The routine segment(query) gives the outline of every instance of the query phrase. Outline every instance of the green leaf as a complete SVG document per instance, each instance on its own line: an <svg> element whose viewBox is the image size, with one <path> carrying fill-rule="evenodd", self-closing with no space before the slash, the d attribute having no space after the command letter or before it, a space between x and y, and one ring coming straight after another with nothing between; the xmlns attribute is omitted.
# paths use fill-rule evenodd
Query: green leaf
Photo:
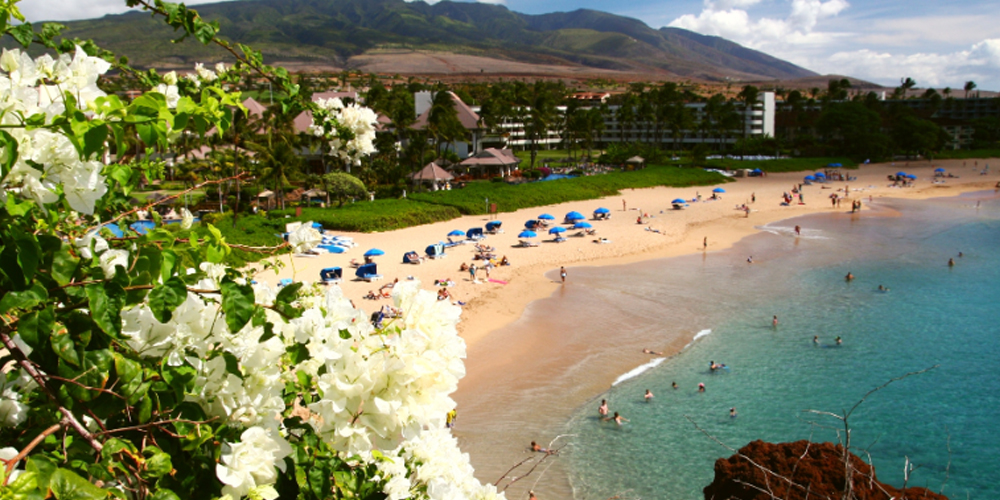
<svg viewBox="0 0 1000 500"><path fill-rule="evenodd" d="M17 331L20 335L23 341L33 349L38 349L47 342L50 336L54 325L55 317L54 309L51 307L26 314L20 320Z"/></svg>
<svg viewBox="0 0 1000 500"><path fill-rule="evenodd" d="M179 278L175 276L166 281L164 284L153 288L149 295L149 306L154 317L162 323L168 322L172 317L172 312L186 300L187 296L187 290L183 281Z"/></svg>
<svg viewBox="0 0 1000 500"><path fill-rule="evenodd" d="M227 278L221 283L222 299L222 306L226 322L231 332L236 333L246 325L250 320L254 312L255 306L255 298L253 289L248 285L240 285Z"/></svg>
<svg viewBox="0 0 1000 500"><path fill-rule="evenodd" d="M149 388L149 384L145 383L143 370L140 363L126 357L119 353L114 353L114 362L116 375L119 381L117 385L118 391L127 398L127 403L131 405L136 404L143 395L145 395Z"/></svg>
<svg viewBox="0 0 1000 500"><path fill-rule="evenodd" d="M35 454L29 457L25 469L35 474L38 485L38 487L44 491L48 490L50 479L57 468L56 464L47 457Z"/></svg>
<svg viewBox="0 0 1000 500"><path fill-rule="evenodd" d="M302 288L303 283L294 283L282 288L279 292L275 299L273 306L274 310L287 317L292 318L296 318L302 315L302 309L293 307L291 303L296 300L298 291Z"/></svg>
<svg viewBox="0 0 1000 500"><path fill-rule="evenodd" d="M158 478L170 473L173 469L170 455L166 453L154 446L147 446L143 451L143 455L147 457L145 464L145 470L141 475L145 478Z"/></svg>
<svg viewBox="0 0 1000 500"><path fill-rule="evenodd" d="M50 336L50 341L53 352L62 360L74 367L79 367L81 364L80 356L76 349L76 345L72 336L66 331L56 331Z"/></svg>
<svg viewBox="0 0 1000 500"><path fill-rule="evenodd" d="M161 489L153 493L149 498L149 500L181 500L173 491L166 489Z"/></svg>
<svg viewBox="0 0 1000 500"><path fill-rule="evenodd" d="M43 500L45 497L45 492L39 489L38 478L36 474L32 472L22 472L16 480L9 484L7 493L12 494L11 498L15 500Z"/></svg>
<svg viewBox="0 0 1000 500"><path fill-rule="evenodd" d="M102 152L108 135L108 127L101 120L94 120L90 122L90 128L85 132L83 137L84 141L83 157L88 160Z"/></svg>
<svg viewBox="0 0 1000 500"><path fill-rule="evenodd" d="M34 32L30 23L25 23L12 28L7 32L19 43L25 47L29 46L34 38Z"/></svg>
<svg viewBox="0 0 1000 500"><path fill-rule="evenodd" d="M51 477L49 486L53 494L57 500L100 500L108 497L108 492L95 486L80 476L69 470L60 468L53 473Z"/></svg>
<svg viewBox="0 0 1000 500"><path fill-rule="evenodd" d="M162 371L162 375L164 380L176 393L178 400L182 400L185 393L189 391L192 387L197 374L195 370L191 367L186 365L178 366L169 366L164 363Z"/></svg>
<svg viewBox="0 0 1000 500"><path fill-rule="evenodd" d="M59 363L58 372L61 377L76 381L76 383L64 383L69 393L75 398L82 401L90 401L100 396L101 392L94 389L104 389L108 381L113 360L112 353L108 350L104 349L84 352L82 367L78 368L64 363Z"/></svg>
<svg viewBox="0 0 1000 500"><path fill-rule="evenodd" d="M161 254L162 256L162 264L160 268L160 273L162 281L168 281L173 274L178 261L178 256L173 250L163 250Z"/></svg>
<svg viewBox="0 0 1000 500"><path fill-rule="evenodd" d="M0 313L6 313L13 309L29 309L34 307L44 301L48 296L47 292L41 284L36 282L30 289L18 292L14 291L9 292L0 299Z"/></svg>
<svg viewBox="0 0 1000 500"><path fill-rule="evenodd" d="M147 423L151 419L152 411L152 403L153 401L149 394L145 394L147 395L139 400L138 417L140 423Z"/></svg>
<svg viewBox="0 0 1000 500"><path fill-rule="evenodd" d="M118 438L111 438L104 443L101 452L102 459L106 460L110 460L114 459L114 455L123 452L134 455L138 454L138 451L133 444L127 441L116 439Z"/></svg>
<svg viewBox="0 0 1000 500"><path fill-rule="evenodd" d="M111 337L120 338L122 321L120 313L124 303L125 290L118 284L111 282L92 284L85 287L86 293L89 300L90 311L95 324Z"/></svg>

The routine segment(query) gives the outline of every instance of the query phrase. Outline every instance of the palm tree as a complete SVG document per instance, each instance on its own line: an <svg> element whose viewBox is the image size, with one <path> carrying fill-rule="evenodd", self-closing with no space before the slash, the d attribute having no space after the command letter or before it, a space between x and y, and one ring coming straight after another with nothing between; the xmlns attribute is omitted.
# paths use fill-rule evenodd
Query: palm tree
<svg viewBox="0 0 1000 500"><path fill-rule="evenodd" d="M976 83L973 81L967 81L964 86L965 96L966 100L968 97L968 93L973 90L977 87Z"/></svg>
<svg viewBox="0 0 1000 500"><path fill-rule="evenodd" d="M683 102L678 100L674 102L668 107L669 111L667 115L673 141L675 155L679 147L679 142L687 130L692 130L695 126L694 117L689 107Z"/></svg>
<svg viewBox="0 0 1000 500"><path fill-rule="evenodd" d="M623 144L626 142L625 137L626 128L631 129L634 124L636 119L635 98L633 94L630 93L625 95L615 114L618 125L620 136L620 143Z"/></svg>

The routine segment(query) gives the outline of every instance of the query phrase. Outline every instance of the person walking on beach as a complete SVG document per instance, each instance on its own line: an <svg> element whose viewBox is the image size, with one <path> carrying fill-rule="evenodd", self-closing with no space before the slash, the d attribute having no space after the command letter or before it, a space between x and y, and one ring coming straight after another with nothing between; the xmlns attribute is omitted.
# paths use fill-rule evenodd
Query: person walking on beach
<svg viewBox="0 0 1000 500"><path fill-rule="evenodd" d="M609 410L607 403L605 399L602 399L601 405L598 407L599 416L603 418L603 417L607 417Z"/></svg>
<svg viewBox="0 0 1000 500"><path fill-rule="evenodd" d="M623 211L627 211L627 204L625 199L623 199L622 202L623 207Z"/></svg>
<svg viewBox="0 0 1000 500"><path fill-rule="evenodd" d="M707 236L703 238L703 250L706 250L707 248L708 243L707 240Z"/></svg>
<svg viewBox="0 0 1000 500"><path fill-rule="evenodd" d="M755 193L754 191L751 196L751 203L755 203L756 200Z"/></svg>
<svg viewBox="0 0 1000 500"><path fill-rule="evenodd" d="M469 266L469 271L471 280L474 282L478 281L477 280L476 272L477 270L476 265L474 263Z"/></svg>
<svg viewBox="0 0 1000 500"><path fill-rule="evenodd" d="M565 283L567 274L565 268L561 266L560 271L560 275L562 283Z"/></svg>
<svg viewBox="0 0 1000 500"><path fill-rule="evenodd" d="M800 236L801 234L801 227L798 225L796 225L794 229L796 236Z"/></svg>

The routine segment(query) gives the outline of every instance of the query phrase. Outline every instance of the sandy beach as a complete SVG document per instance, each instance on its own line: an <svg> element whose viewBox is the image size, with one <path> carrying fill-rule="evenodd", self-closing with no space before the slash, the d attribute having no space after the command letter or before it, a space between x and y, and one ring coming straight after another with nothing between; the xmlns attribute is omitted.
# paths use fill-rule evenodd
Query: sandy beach
<svg viewBox="0 0 1000 500"><path fill-rule="evenodd" d="M870 200L889 197L920 199L958 195L964 192L993 189L1000 180L995 168L986 176L980 175L986 160L951 160L865 165L857 170L841 170L857 180L803 186L804 204L781 205L783 193L792 191L807 173L801 172L744 178L722 185L721 199L708 201L714 186L638 189L600 200L567 203L499 214L505 232L490 236L482 243L494 247L497 257L507 256L512 264L491 270L492 283L480 269L476 283L458 266L473 263L473 244L450 247L447 257L416 265L402 264L402 254L412 250L422 253L426 246L446 239L448 231L483 226L490 219L479 215L385 233L347 233L359 246L344 254L315 257L283 257L287 265L279 274L259 275L258 280L275 282L282 278L314 282L323 267L343 266L345 279L341 287L357 306L371 312L392 300L366 300L361 297L394 279L418 278L424 288L433 289L436 279L451 279L451 295L465 304L459 331L468 344L467 375L454 399L459 403L460 423L456 431L464 452L469 452L480 480L492 482L523 457L527 439L547 443L570 412L607 388L615 377L650 360L633 345L612 365L586 371L569 387L552 386L555 375L580 369L579 342L608 342L608 348L620 347L591 333L589 338L567 337L556 323L547 328L561 335L545 335L505 327L517 321L532 302L558 293L572 293L574 267L615 265L727 249L765 224L807 214L826 213L850 217L852 201L860 200L865 211ZM561 222L566 213L574 210L590 216L598 206L611 209L611 220L591 221L598 235L568 238L564 243L551 242L552 236L540 230L536 248L515 248L525 221L547 212ZM369 247L384 250L386 255L376 258L383 280L370 283L354 280L349 260L358 259ZM554 469L546 475L542 498L567 498L569 490L557 461ZM668 356L680 351L697 332L678 330L652 347ZM892 187L886 176L902 170L919 177L910 188ZM675 211L668 202L676 198L694 199L699 193L703 201ZM933 170L939 167L958 177L934 183ZM508 491L508 498L518 498L529 485L527 481ZM545 401L545 393L563 395L544 405L525 405L526 401ZM567 285L559 284L558 267L567 267ZM830 203L832 193L842 197L839 208ZM738 206L746 203L752 208L748 217ZM594 243L596 237L607 238L611 243ZM645 213L644 224L637 224L637 217ZM530 376L523 374L523 367L532 367Z"/></svg>

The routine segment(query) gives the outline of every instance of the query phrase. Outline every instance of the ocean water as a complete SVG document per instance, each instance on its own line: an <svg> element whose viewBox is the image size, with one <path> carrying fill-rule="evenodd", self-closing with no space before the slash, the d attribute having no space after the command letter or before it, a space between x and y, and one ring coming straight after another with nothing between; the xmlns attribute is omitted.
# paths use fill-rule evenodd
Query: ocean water
<svg viewBox="0 0 1000 500"><path fill-rule="evenodd" d="M908 485L942 491L951 498L1000 499L1000 485L994 477L1000 453L1000 198L992 191L949 199L883 202L866 214L811 216L772 224L728 251L617 267L570 269L577 300L606 307L601 326L610 335L630 339L621 349L637 350L636 337L656 351L656 330L697 332L696 339L670 360L653 354L620 375L606 392L596 391L561 430L569 444L562 451L575 499L594 500L611 498L698 499L714 476L714 461L734 453L713 439L735 449L759 438L773 443L806 439L837 442L842 422L807 410L845 413L873 389L894 378L925 369L930 371L899 380L870 395L850 416L853 449L863 457L871 455L879 480L902 487L906 461L913 465ZM603 397L629 421L621 426L598 420L596 408ZM547 304L549 315L571 314L573 304L565 300ZM709 361L727 364L727 370L709 371ZM792 227L802 225L802 237L795 238ZM656 396L649 402L642 397L647 388ZM735 407L739 416L730 419L729 408ZM856 278L849 283L843 278L850 271ZM618 329L607 324L621 317Z"/></svg>

